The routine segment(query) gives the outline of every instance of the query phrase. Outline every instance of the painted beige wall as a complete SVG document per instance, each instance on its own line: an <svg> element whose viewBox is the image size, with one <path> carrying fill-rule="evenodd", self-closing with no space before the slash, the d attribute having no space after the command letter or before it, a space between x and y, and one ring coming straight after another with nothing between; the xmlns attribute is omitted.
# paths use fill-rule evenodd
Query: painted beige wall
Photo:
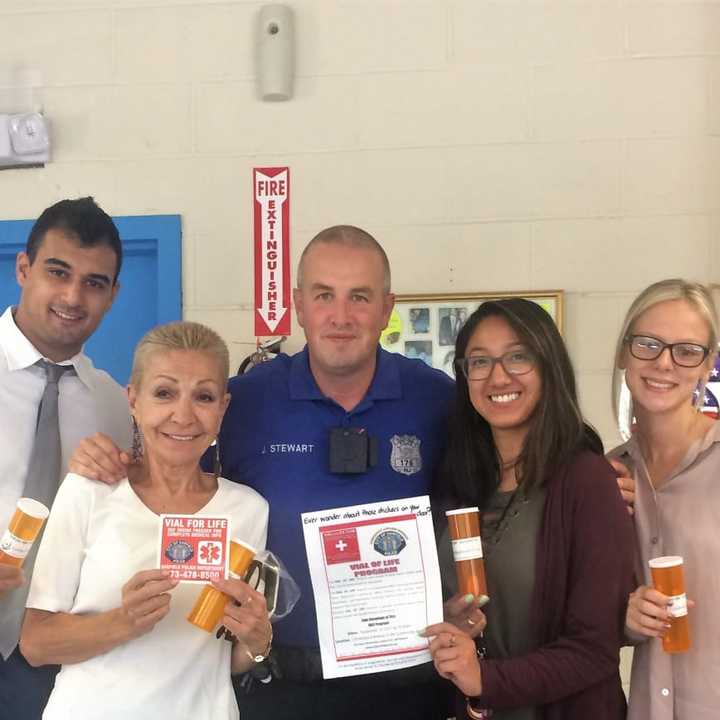
<svg viewBox="0 0 720 720"><path fill-rule="evenodd" d="M42 107L53 124L54 162L44 169L0 172L0 218L29 218L59 198L91 193L113 214L180 213L183 217L185 315L216 327L230 342L236 364L251 348L251 167L286 163L292 168L294 257L317 229L340 221L362 225L378 236L391 255L396 293L564 288L567 293L566 337L576 364L584 409L609 444L616 440L608 399L611 348L623 313L634 294L650 281L677 274L707 282L720 279L718 168L720 164L720 2L628 0L456 0L297 0L297 97L290 103L263 104L254 97L252 39L258 3L179 0L0 0L0 112ZM294 334L288 347L299 349L302 336Z"/></svg>
<svg viewBox="0 0 720 720"><path fill-rule="evenodd" d="M610 444L616 439L608 401L611 346L622 314L635 292L654 279L678 274L705 281L720 278L720 243L717 218L720 116L720 3L541 0L411 0L294 1L297 21L297 96L291 103L263 104L254 96L252 38L259 3L246 2L105 0L1 0L0 11L0 112L41 105L53 124L54 162L45 169L0 172L0 215L5 218L30 217L60 197L91 193L114 214L179 213L183 216L185 314L215 326L232 344L234 362L251 348L251 167L286 163L292 168L294 257L317 229L336 222L358 223L376 234L388 250L394 270L394 289L400 293L562 288L567 292L566 335L577 368L584 409ZM298 349L303 339L296 332L288 347Z"/></svg>

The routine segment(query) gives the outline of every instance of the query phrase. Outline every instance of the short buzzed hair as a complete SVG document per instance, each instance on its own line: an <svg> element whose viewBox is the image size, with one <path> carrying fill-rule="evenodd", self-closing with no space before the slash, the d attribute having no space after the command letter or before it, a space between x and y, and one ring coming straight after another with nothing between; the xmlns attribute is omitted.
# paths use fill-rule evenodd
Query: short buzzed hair
<svg viewBox="0 0 720 720"><path fill-rule="evenodd" d="M298 288L302 288L303 272L303 266L307 255L312 248L318 244L331 245L339 245L348 247L365 248L375 251L380 257L383 267L384 281L383 288L385 293L389 293L391 288L391 272L388 258L383 248L374 237L364 230L358 227L350 225L335 225L322 230L312 238L303 251L298 266L296 282Z"/></svg>

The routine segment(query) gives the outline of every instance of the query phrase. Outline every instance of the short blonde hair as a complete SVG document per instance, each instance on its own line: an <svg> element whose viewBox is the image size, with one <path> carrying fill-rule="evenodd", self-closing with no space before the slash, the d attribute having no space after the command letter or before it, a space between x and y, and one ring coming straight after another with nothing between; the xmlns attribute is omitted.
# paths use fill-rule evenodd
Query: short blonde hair
<svg viewBox="0 0 720 720"><path fill-rule="evenodd" d="M627 311L616 346L612 382L612 399L614 418L618 418L622 380L622 374L619 368L625 350L626 340L632 333L634 324L643 313L658 303L676 300L686 300L706 322L709 330L708 346L710 350L709 358L713 363L718 351L718 342L719 328L717 310L709 289L702 284L677 278L655 282L640 293ZM698 406L702 403L705 381L701 383Z"/></svg>
<svg viewBox="0 0 720 720"><path fill-rule="evenodd" d="M156 352L166 352L176 350L188 350L205 352L216 359L220 371L223 388L227 382L229 375L229 352L226 344L220 336L213 330L199 323L186 321L179 321L157 326L146 333L136 346L130 380L130 384L137 387L140 383L149 357Z"/></svg>

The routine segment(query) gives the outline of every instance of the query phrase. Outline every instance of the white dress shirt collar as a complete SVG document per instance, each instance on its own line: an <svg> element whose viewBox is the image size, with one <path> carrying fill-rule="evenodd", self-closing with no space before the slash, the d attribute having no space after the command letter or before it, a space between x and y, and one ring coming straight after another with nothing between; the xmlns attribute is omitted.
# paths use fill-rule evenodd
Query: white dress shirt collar
<svg viewBox="0 0 720 720"><path fill-rule="evenodd" d="M44 357L17 326L13 316L13 307L8 307L0 318L0 350L4 353L8 371L22 370L32 366ZM82 351L70 359L59 364L72 364L78 377L90 390L94 389L95 384L94 380L93 363Z"/></svg>

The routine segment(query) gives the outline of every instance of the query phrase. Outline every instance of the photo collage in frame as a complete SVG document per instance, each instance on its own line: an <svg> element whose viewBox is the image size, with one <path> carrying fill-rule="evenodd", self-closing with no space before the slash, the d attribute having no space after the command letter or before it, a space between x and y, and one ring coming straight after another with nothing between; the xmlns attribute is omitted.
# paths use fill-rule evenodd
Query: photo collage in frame
<svg viewBox="0 0 720 720"><path fill-rule="evenodd" d="M402 354L407 357L421 360L454 378L454 348L458 332L471 313L487 300L511 297L522 297L538 303L552 316L562 333L563 291L543 291L538 292L494 293L447 295L400 295L396 297L395 307L387 327L381 335L381 344L384 349Z"/></svg>

